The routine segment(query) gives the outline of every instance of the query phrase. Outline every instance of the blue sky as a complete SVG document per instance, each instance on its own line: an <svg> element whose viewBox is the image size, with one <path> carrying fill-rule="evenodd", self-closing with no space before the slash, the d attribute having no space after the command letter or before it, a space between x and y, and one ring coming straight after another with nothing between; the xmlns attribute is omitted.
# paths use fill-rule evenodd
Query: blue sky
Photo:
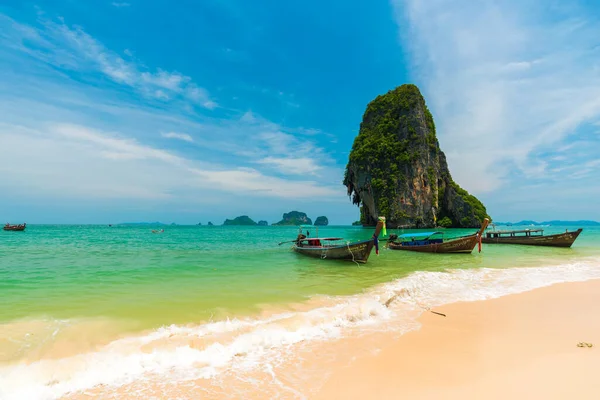
<svg viewBox="0 0 600 400"><path fill-rule="evenodd" d="M408 81L419 85L435 118L440 141L455 181L481 199L494 219L600 219L597 205L600 194L600 9L591 2L490 1L396 0L389 2L317 1L122 1L3 1L0 12L0 217L12 222L49 223L99 223L156 220L181 223L216 222L241 214L275 223L288 210L306 211L310 216L327 215L331 223L346 224L358 218L341 182L348 154L367 103L377 95Z"/></svg>

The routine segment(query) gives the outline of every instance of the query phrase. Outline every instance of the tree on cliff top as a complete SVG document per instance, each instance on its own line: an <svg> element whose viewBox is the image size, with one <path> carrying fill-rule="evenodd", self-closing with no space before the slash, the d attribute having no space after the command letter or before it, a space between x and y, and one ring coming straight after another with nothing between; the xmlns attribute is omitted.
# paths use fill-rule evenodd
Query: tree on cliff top
<svg viewBox="0 0 600 400"><path fill-rule="evenodd" d="M417 226L434 226L437 219L449 218L453 226L475 227L488 215L482 203L456 184L453 180L448 169L444 153L440 150L433 118L418 88L411 84L406 84L377 97L367 107L360 126L360 131L353 144L343 182L354 204L361 206L361 221L366 224L374 224L379 214L385 216L390 224L411 224Z"/></svg>

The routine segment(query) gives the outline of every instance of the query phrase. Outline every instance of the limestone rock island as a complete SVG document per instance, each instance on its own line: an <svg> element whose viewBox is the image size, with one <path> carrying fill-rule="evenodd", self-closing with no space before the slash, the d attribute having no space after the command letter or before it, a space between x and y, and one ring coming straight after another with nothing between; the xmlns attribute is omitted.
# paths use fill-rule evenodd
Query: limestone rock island
<svg viewBox="0 0 600 400"><path fill-rule="evenodd" d="M291 211L291 212L283 214L282 220L273 225L312 225L312 221L305 213L296 211Z"/></svg>
<svg viewBox="0 0 600 400"><path fill-rule="evenodd" d="M327 226L328 224L328 220L326 216L321 216L317 217L314 223L315 226Z"/></svg>
<svg viewBox="0 0 600 400"><path fill-rule="evenodd" d="M378 216L385 216L389 226L428 227L440 226L473 228L479 227L483 219L489 217L483 204L453 181L444 154L439 147L433 118L418 88L411 84L406 84L377 97L369 103L363 117L358 135L354 140L343 182L353 203L360 206L362 225L375 225Z"/></svg>
<svg viewBox="0 0 600 400"><path fill-rule="evenodd" d="M248 226L252 226L257 225L257 223L247 216L243 215L235 218L233 220L227 219L224 221L223 225L227 225Z"/></svg>

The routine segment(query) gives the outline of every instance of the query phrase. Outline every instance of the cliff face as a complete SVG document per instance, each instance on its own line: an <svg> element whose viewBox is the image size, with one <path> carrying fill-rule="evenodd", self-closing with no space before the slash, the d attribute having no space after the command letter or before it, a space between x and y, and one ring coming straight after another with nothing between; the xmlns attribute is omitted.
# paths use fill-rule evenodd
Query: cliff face
<svg viewBox="0 0 600 400"><path fill-rule="evenodd" d="M483 219L489 217L482 203L457 185L453 180L449 171L444 153L440 150L433 119L418 88L414 85L403 85L383 95L379 96L368 105L361 124L359 134L355 139L346 169L344 183L353 202L361 207L361 222L365 225L375 225L378 216L385 216L389 226L432 227L437 225L451 227L479 227Z"/></svg>

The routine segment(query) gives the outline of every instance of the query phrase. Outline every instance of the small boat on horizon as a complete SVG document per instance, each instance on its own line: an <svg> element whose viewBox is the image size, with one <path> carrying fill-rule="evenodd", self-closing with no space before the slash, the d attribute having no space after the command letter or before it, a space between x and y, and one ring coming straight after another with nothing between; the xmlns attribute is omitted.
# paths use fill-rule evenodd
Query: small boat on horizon
<svg viewBox="0 0 600 400"><path fill-rule="evenodd" d="M493 244L511 244L526 245L569 248L577 238L582 231L581 227L575 231L570 232L567 230L563 233L548 235L543 234L544 229L538 228L533 229L513 230L498 231L494 230L488 231L482 239L482 243Z"/></svg>
<svg viewBox="0 0 600 400"><path fill-rule="evenodd" d="M24 231L26 227L26 223L14 225L8 223L4 225L3 230L6 231Z"/></svg>
<svg viewBox="0 0 600 400"><path fill-rule="evenodd" d="M413 233L398 235L390 235L388 242L388 248L392 250L401 250L432 253L457 253L470 254L479 242L479 251L481 251L481 243L482 235L490 220L485 218L479 231L471 235L445 240L443 236L444 232L440 231Z"/></svg>
<svg viewBox="0 0 600 400"><path fill-rule="evenodd" d="M378 254L379 248L379 235L385 224L385 218L380 216L373 235L370 239L356 242L347 242L343 244L336 244L331 242L342 241L345 239L338 237L327 237L319 238L317 230L317 237L308 238L302 231L301 226L297 239L289 242L294 242L292 249L297 253L311 257L324 259L353 261L359 263L366 263L374 246Z"/></svg>

